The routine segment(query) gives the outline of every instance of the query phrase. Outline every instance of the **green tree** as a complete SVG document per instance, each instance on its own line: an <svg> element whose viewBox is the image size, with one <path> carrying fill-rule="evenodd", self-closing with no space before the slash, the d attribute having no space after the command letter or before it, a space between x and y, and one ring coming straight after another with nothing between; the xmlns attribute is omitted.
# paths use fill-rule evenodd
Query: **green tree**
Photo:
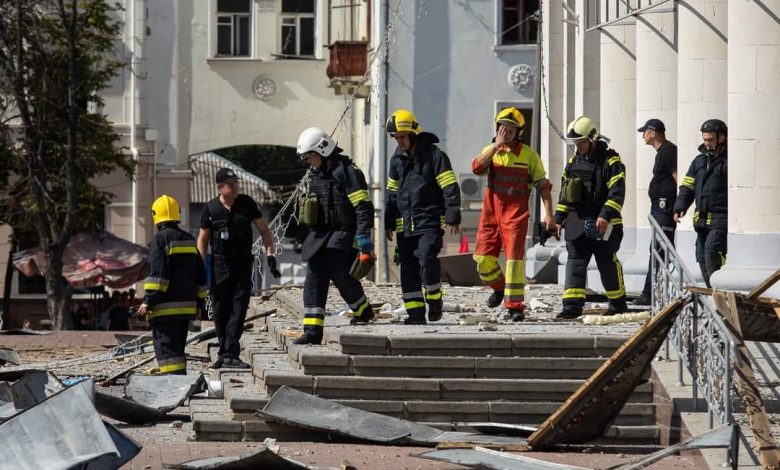
<svg viewBox="0 0 780 470"><path fill-rule="evenodd" d="M2 222L11 224L15 228L32 227L44 254L48 313L56 329L71 328L70 305L71 290L62 276L62 255L72 235L93 222L84 218L111 197L90 184L89 179L121 168L131 178L134 170L131 159L116 145L118 138L106 116L99 112L102 101L99 94L125 64L115 59L114 49L123 25L116 19L119 6L102 0L5 0L0 3L0 96L3 102L0 131L8 157L0 168L4 197L0 198Z"/></svg>

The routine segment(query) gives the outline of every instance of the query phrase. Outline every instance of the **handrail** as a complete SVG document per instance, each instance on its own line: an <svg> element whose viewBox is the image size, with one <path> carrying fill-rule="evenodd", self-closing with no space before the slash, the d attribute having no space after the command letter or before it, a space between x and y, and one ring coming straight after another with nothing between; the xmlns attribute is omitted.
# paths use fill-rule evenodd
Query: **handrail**
<svg viewBox="0 0 780 470"><path fill-rule="evenodd" d="M738 365L739 357L734 339L723 319L715 311L708 297L693 292L693 301L685 306L671 330L666 342L666 359L669 359L669 343L673 344L678 354L678 383L683 384L683 365L687 368L692 378L693 411L698 411L699 388L708 407L710 429L714 426L714 417L718 418L719 423L725 424L733 422L731 402L732 361ZM652 231L651 246L651 273L653 281L651 296L653 314L657 313L664 304L681 294L686 285L695 285L695 279L653 216L648 216Z"/></svg>

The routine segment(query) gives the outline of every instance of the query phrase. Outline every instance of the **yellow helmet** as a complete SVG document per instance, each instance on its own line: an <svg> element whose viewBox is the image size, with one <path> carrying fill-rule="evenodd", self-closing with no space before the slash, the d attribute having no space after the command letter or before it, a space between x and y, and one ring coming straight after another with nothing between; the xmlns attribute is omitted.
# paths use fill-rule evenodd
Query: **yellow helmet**
<svg viewBox="0 0 780 470"><path fill-rule="evenodd" d="M599 134L596 124L589 118L585 116L579 116L568 125L567 132L565 139L571 141L576 141L585 138L593 142L597 141Z"/></svg>
<svg viewBox="0 0 780 470"><path fill-rule="evenodd" d="M404 109L397 109L388 119L386 125L386 132L391 135L398 133L405 132L417 135L422 132L422 128L413 113Z"/></svg>
<svg viewBox="0 0 780 470"><path fill-rule="evenodd" d="M514 126L519 128L523 128L525 123L524 118L522 114L517 108L513 107L508 107L500 110L496 116L495 120L496 124L506 123Z"/></svg>
<svg viewBox="0 0 780 470"><path fill-rule="evenodd" d="M166 195L162 195L155 200L151 210L153 218L153 223L156 225L162 223L171 221L176 222L180 222L181 218L180 211L180 207L177 201L173 197Z"/></svg>

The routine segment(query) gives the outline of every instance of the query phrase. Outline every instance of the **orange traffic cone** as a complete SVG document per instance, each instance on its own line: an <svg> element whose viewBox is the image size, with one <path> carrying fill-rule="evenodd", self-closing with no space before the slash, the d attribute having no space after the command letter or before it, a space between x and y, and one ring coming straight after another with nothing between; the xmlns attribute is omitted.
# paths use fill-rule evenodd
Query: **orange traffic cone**
<svg viewBox="0 0 780 470"><path fill-rule="evenodd" d="M459 251L460 254L467 253L469 252L469 242L468 238L466 234L463 234L461 239Z"/></svg>

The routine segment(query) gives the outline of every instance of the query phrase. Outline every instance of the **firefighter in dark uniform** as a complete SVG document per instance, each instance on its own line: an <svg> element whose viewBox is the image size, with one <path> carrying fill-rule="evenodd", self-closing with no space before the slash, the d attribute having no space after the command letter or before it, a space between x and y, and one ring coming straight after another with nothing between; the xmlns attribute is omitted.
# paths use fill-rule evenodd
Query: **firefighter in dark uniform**
<svg viewBox="0 0 780 470"><path fill-rule="evenodd" d="M318 128L308 128L300 134L297 145L297 152L301 159L305 159L312 168L312 176L309 185L309 193L302 204L308 204L306 215L299 217L301 224L307 226L309 231L302 245L302 260L308 262L303 295L304 306L303 335L295 340L294 344L321 344L323 338L325 310L329 286L331 280L353 313L350 324L367 323L373 318L373 312L360 281L349 274L359 253L366 254L375 259L373 242L371 232L373 226L374 208L368 194L368 190L364 175L342 151L328 134Z"/></svg>
<svg viewBox="0 0 780 470"><path fill-rule="evenodd" d="M673 210L676 199L677 179L677 146L666 139L664 123L658 119L649 119L644 126L637 129L642 135L645 144L652 146L656 151L653 169L653 176L649 184L648 192L651 202L651 216L658 223L669 242L674 246L676 225L673 215ZM652 278L652 268L653 256L651 255L645 282L641 295L634 301L634 305L649 305L651 300ZM658 252L663 258L663 251L659 248Z"/></svg>
<svg viewBox="0 0 780 470"><path fill-rule="evenodd" d="M159 231L149 246L148 257L149 275L144 282L145 295L143 302L138 309L139 316L147 316L152 332L156 358L160 374L186 374L186 364L185 349L189 322L203 306L207 293L205 285L206 280L205 269L197 249L195 239L189 234L178 227L180 220L180 209L176 200L164 194L154 201L152 208L153 221Z"/></svg>
<svg viewBox="0 0 780 470"><path fill-rule="evenodd" d="M587 267L591 257L595 257L609 304L607 315L627 312L622 268L617 255L623 235L621 212L625 194L625 168L618 154L608 146L608 142L600 135L594 121L582 115L570 123L567 130L566 140L574 143L576 150L575 155L569 159L563 173L561 191L555 214L556 230L559 237L563 225L568 255L566 270L565 289L563 295L563 309L558 318L572 319L581 315L586 296Z"/></svg>
<svg viewBox="0 0 780 470"><path fill-rule="evenodd" d="M397 231L400 260L401 284L404 306L408 315L404 324L426 324L426 302L428 306L428 321L439 321L442 315L441 266L438 256L443 244L444 227L449 226L452 234L458 233L461 221L459 185L447 154L437 147L438 137L423 130L416 118L409 110L399 109L392 114L386 124L386 132L397 140L398 146L390 162L386 204L386 237L391 241Z"/></svg>
<svg viewBox="0 0 780 470"><path fill-rule="evenodd" d="M198 240L198 248L205 264L209 245L212 251L210 292L215 326L219 343L218 359L209 367L216 369L224 367L230 368L249 369L249 365L239 359L240 343L252 288L252 273L254 258L252 254L253 225L258 229L266 251L269 270L274 277L280 277L274 253L273 236L256 202L250 196L239 193L239 182L236 174L231 168L220 168L215 175L219 195L209 201L201 213Z"/></svg>
<svg viewBox="0 0 780 470"><path fill-rule="evenodd" d="M716 119L709 119L702 124L701 129L703 143L699 148L700 153L692 162L682 182L674 209L674 218L678 223L684 216L694 200L697 208L693 215L693 225L697 234L696 249L696 258L706 285L710 288L710 276L725 264L727 249L728 219L728 193L727 126L723 121Z"/></svg>

